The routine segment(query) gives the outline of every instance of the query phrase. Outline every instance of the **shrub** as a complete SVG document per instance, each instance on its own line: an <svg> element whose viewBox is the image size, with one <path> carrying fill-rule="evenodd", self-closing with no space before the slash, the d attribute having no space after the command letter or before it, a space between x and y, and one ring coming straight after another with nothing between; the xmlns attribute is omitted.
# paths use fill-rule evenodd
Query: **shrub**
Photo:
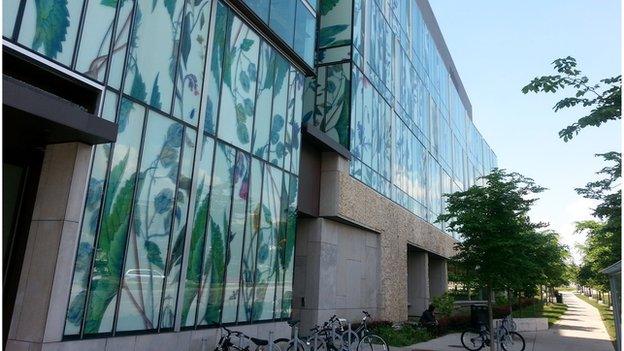
<svg viewBox="0 0 624 351"><path fill-rule="evenodd" d="M471 320L469 315L458 315L456 316L451 316L440 318L438 321L438 333L441 335L446 334L452 332L458 332L463 331L471 327Z"/></svg>
<svg viewBox="0 0 624 351"><path fill-rule="evenodd" d="M391 322L383 321L377 321L369 324L371 330L382 337L388 344L390 346L398 347L407 346L417 343L429 340L433 337L427 330L413 326L409 324L402 324L396 329Z"/></svg>
<svg viewBox="0 0 624 351"><path fill-rule="evenodd" d="M434 297L432 302L436 309L436 314L443 317L446 316L450 316L453 310L453 304L454 300L453 296L445 292L442 296Z"/></svg>

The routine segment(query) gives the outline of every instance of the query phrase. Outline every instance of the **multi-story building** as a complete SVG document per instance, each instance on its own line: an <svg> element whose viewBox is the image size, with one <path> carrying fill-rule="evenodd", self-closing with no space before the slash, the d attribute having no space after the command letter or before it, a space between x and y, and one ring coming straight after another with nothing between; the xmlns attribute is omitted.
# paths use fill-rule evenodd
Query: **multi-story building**
<svg viewBox="0 0 624 351"><path fill-rule="evenodd" d="M231 325L258 337L288 335L287 318L300 318L305 328L335 313L357 320L365 308L377 319L400 321L421 313L428 301L446 290L446 259L452 255L456 238L434 219L445 209L442 194L469 187L496 164L496 158L472 123L471 106L427 1L365 0L79 0L63 1L13 0L3 2L3 192L4 342L8 350L147 350L162 349L199 350L213 345L219 324Z"/></svg>

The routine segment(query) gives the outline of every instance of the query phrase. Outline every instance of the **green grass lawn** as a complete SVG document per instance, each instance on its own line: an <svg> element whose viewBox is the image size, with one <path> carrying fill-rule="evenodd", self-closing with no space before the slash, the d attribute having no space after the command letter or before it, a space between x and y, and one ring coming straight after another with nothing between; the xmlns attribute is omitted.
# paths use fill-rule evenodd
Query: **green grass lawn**
<svg viewBox="0 0 624 351"><path fill-rule="evenodd" d="M609 309L609 307L605 305L599 303L595 300L582 294L574 294L582 300L590 304L594 307L597 308L601 316L601 318L609 335L611 340L615 340L615 335L616 335L614 322L613 311Z"/></svg>
<svg viewBox="0 0 624 351"><path fill-rule="evenodd" d="M565 312L567 309L567 305L560 303L541 303L539 302L535 304L518 310L513 310L513 317L518 318L548 318L549 325L551 325L557 321Z"/></svg>

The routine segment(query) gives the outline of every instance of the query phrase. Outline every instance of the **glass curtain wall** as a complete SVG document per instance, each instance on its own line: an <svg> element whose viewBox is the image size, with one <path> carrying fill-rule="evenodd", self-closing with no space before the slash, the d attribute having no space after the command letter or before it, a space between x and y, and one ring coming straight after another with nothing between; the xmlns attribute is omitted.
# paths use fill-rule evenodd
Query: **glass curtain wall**
<svg viewBox="0 0 624 351"><path fill-rule="evenodd" d="M321 6L319 13L319 31L317 76L306 80L304 95L305 107L303 122L313 124L337 142L351 150L350 175L432 224L444 208L443 194L465 189L496 166L496 157L474 125L421 14L416 1L380 0L339 0L331 2L332 6ZM444 229L444 223L435 223L440 229Z"/></svg>
<svg viewBox="0 0 624 351"><path fill-rule="evenodd" d="M118 137L116 143L95 146L64 331L66 339L174 329L177 319L183 328L209 327L218 323L245 323L290 317L301 123L304 76L255 32L226 5L216 0L140 1L46 1L24 0L4 4L4 37L105 85L101 116L118 124ZM292 43L306 53L313 52L313 31L294 33L294 24L285 23L303 10L315 21L310 4L292 6L287 15L275 0L270 9L275 25L292 32Z"/></svg>

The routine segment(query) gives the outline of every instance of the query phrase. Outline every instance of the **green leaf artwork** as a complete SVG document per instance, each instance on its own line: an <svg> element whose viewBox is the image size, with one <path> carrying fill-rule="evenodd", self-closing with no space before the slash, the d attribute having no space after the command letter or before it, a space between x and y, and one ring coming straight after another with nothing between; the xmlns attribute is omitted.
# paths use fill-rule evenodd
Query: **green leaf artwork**
<svg viewBox="0 0 624 351"><path fill-rule="evenodd" d="M142 101L145 101L147 96L145 83L144 82L140 74L138 67L135 67L135 70L133 79L131 87L130 95Z"/></svg>
<svg viewBox="0 0 624 351"><path fill-rule="evenodd" d="M326 15L338 4L340 0L324 0L320 2L320 6L319 11L321 15Z"/></svg>
<svg viewBox="0 0 624 351"><path fill-rule="evenodd" d="M162 107L161 100L161 96L158 83L159 75L159 73L157 73L152 86L150 100L150 105L156 108L161 109ZM143 87L144 89L144 84Z"/></svg>
<svg viewBox="0 0 624 351"><path fill-rule="evenodd" d="M42 47L46 56L54 58L63 50L62 45L66 38L67 30L70 24L69 17L69 13L67 7L67 0L35 0L36 12L36 22L35 33L32 45L33 50L38 50Z"/></svg>
<svg viewBox="0 0 624 351"><path fill-rule="evenodd" d="M331 25L333 26L324 27L320 29L319 34L319 47L342 45L350 43L347 39L346 43L344 40L338 41L335 40L336 36L341 33L349 27L348 25Z"/></svg>
<svg viewBox="0 0 624 351"><path fill-rule="evenodd" d="M101 0L101 2L100 2L102 5L115 8L117 5L118 0ZM122 5L123 3L124 0L122 0Z"/></svg>
<svg viewBox="0 0 624 351"><path fill-rule="evenodd" d="M247 38L243 40L240 46L240 49L243 51L249 51L254 43L254 41L250 39Z"/></svg>
<svg viewBox="0 0 624 351"><path fill-rule="evenodd" d="M147 239L144 243L147 254L148 261L152 264L164 270L164 264L160 249L157 244Z"/></svg>
<svg viewBox="0 0 624 351"><path fill-rule="evenodd" d="M176 0L164 0L164 4L171 19L172 21L173 19L176 3Z"/></svg>
<svg viewBox="0 0 624 351"><path fill-rule="evenodd" d="M183 62L186 67L191 49L192 44L191 43L191 34L192 30L191 26L192 16L190 12L185 16L183 23L181 42L180 46L182 58Z"/></svg>

